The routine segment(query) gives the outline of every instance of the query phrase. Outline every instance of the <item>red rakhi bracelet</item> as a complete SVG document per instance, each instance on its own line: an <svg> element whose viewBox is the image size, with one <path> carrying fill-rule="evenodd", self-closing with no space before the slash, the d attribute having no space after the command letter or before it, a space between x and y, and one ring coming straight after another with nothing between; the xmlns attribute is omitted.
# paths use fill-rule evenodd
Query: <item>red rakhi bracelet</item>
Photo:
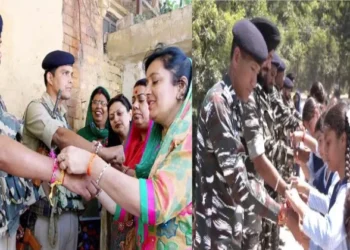
<svg viewBox="0 0 350 250"><path fill-rule="evenodd" d="M284 226L286 217L286 213L287 207L286 203L282 203L281 206L281 208L278 215L278 222L277 224L281 226Z"/></svg>

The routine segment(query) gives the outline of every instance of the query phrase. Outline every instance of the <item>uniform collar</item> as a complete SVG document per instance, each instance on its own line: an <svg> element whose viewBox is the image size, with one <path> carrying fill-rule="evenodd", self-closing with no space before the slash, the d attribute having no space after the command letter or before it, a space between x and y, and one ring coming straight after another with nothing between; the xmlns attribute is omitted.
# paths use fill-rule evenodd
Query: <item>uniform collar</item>
<svg viewBox="0 0 350 250"><path fill-rule="evenodd" d="M53 111L55 104L55 103L52 99L50 95L46 92L44 92L42 96L42 98L44 101L52 111ZM66 113L67 112L63 105L62 104L58 106L58 110L61 116L64 116Z"/></svg>
<svg viewBox="0 0 350 250"><path fill-rule="evenodd" d="M230 93L232 97L233 104L236 105L239 103L239 100L232 85L230 78L228 74L225 74L223 78L223 80L226 86L227 86Z"/></svg>

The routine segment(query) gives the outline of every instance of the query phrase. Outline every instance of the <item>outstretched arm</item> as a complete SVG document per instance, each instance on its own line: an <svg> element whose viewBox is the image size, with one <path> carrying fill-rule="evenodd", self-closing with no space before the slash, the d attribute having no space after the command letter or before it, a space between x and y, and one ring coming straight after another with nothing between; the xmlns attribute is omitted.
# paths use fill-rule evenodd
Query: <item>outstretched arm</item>
<svg viewBox="0 0 350 250"><path fill-rule="evenodd" d="M26 178L31 179L37 178L46 181L50 181L52 174L53 159L46 157L35 152L27 148L21 144L13 140L6 136L0 135L0 170L4 171L12 175Z"/></svg>
<svg viewBox="0 0 350 250"><path fill-rule="evenodd" d="M48 157L39 154L27 148L21 144L4 135L0 135L0 170L4 171L9 174L20 177L31 179L39 179L45 181L50 181L52 176L54 160ZM82 195L87 200L91 199L92 195L90 193L97 193L86 175L82 175L74 176L66 174L63 185L73 192Z"/></svg>

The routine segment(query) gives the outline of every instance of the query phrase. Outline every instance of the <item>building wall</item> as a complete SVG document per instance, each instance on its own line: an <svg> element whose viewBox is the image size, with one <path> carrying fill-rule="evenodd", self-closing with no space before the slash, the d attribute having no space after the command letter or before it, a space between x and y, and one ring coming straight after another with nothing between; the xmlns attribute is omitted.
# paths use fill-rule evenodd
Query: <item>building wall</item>
<svg viewBox="0 0 350 250"><path fill-rule="evenodd" d="M44 72L41 67L42 60L48 52L54 50L62 48L63 33L62 16L62 0L49 1L45 0L35 0L35 5L32 1L24 0L0 0L0 10L4 23L1 48L2 56L0 68L0 94L3 98L9 111L21 119L27 104L33 99L40 97L45 90L43 76Z"/></svg>
<svg viewBox="0 0 350 250"><path fill-rule="evenodd" d="M109 60L103 49L103 18L105 14L102 8L96 8L100 2L93 0L64 0L63 7L63 30L64 36L63 45L63 49L72 53L76 59L76 63L74 66L74 79L73 91L71 100L67 103L68 109L68 118L71 125L76 130L84 126L90 96L93 90L98 86L106 87L112 97L122 91L123 66L115 62Z"/></svg>
<svg viewBox="0 0 350 250"><path fill-rule="evenodd" d="M45 90L43 76L44 72L41 67L42 60L48 52L59 49L71 52L77 60L74 66L74 81L71 100L67 102L69 123L75 131L84 126L89 99L92 92L97 86L105 86L112 96L122 92L131 100L132 88L136 80L145 76L142 67L142 60L146 52L158 42L163 42L180 46L187 52L191 50L191 14L191 7L184 8L135 25L129 22L132 14L120 7L117 0L57 0L53 1L41 0L30 1L22 0L0 0L0 12L4 21L3 42L1 48L3 56L0 68L0 94L3 98L9 111L21 119L28 103L32 100L40 97ZM119 30L108 37L107 55L103 50L103 18L108 10L120 17L125 19L119 21Z"/></svg>
<svg viewBox="0 0 350 250"><path fill-rule="evenodd" d="M131 101L133 87L137 80L138 80L145 77L145 74L143 68L143 64L141 61L137 63L125 63L124 70L123 89L123 94Z"/></svg>
<svg viewBox="0 0 350 250"><path fill-rule="evenodd" d="M146 54L160 42L169 45L177 46L190 56L192 48L192 6L190 5L183 8L172 11L172 12L155 17L144 22L125 27L115 32L108 35L107 48L107 53L109 58L117 62L122 62L124 66L123 89L123 93L130 99L132 95L132 87L137 80L144 77L144 73L142 65L143 60Z"/></svg>

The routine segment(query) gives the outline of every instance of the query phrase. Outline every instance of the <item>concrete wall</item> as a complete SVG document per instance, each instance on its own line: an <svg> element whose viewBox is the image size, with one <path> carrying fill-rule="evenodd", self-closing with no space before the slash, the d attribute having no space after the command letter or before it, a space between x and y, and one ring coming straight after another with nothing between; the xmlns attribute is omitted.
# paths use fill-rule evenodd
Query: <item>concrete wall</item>
<svg viewBox="0 0 350 250"><path fill-rule="evenodd" d="M4 26L2 36L2 43L1 47L2 57L0 68L0 95L2 95L9 111L18 117L22 117L26 106L32 99L37 98L45 91L45 87L43 77L43 71L41 67L42 60L48 52L54 50L62 48L63 33L62 18L62 0L49 1L45 0L35 0L35 2L26 0L0 0L0 12L4 22Z"/></svg>
<svg viewBox="0 0 350 250"><path fill-rule="evenodd" d="M185 7L157 17L150 19L143 23L136 24L122 29L114 33L108 35L107 48L107 53L109 58L124 65L124 74L122 86L124 95L131 99L132 93L132 87L137 80L144 77L142 62L147 52L160 42L170 45L174 45L181 48L189 55L191 54L192 46L192 6L190 5Z"/></svg>
<svg viewBox="0 0 350 250"><path fill-rule="evenodd" d="M76 59L76 63L74 66L74 71L75 79L73 89L73 94L71 100L67 103L68 109L68 119L73 128L77 130L84 126L85 122L89 99L92 92L97 86L103 86L108 90L111 96L121 92L123 69L122 65L108 59L107 55L103 52L103 19L105 12L100 8L96 8L96 2L92 0L65 0L63 6L63 28L64 34L63 49L72 53Z"/></svg>
<svg viewBox="0 0 350 250"><path fill-rule="evenodd" d="M165 43L169 45L175 45L181 47L186 53L190 53L192 46L192 6L188 4L188 6L148 20L143 23L136 24L132 26L108 35L107 49L109 58L116 61L131 62L135 63L143 59L145 53L155 46L159 42Z"/></svg>
<svg viewBox="0 0 350 250"><path fill-rule="evenodd" d="M124 75L122 87L123 89L123 94L131 101L133 87L136 81L140 79L145 77L145 74L143 70L143 66L142 62L137 62L139 63L126 63L124 67Z"/></svg>
<svg viewBox="0 0 350 250"><path fill-rule="evenodd" d="M0 0L0 13L4 19L3 43L1 49L3 56L0 68L0 92L10 112L21 118L28 103L32 100L40 97L45 89L41 64L44 57L50 51L59 49L67 51L73 54L76 60L74 67L74 81L71 100L66 103L68 110L68 120L73 129L77 130L84 126L89 98L94 88L98 86L105 86L112 96L122 92L131 100L132 88L136 80L144 77L142 66L142 60L147 52L159 42L181 47L185 52L190 54L192 46L192 7L188 6L132 26L126 27L108 36L107 55L103 50L103 18L108 10L120 17L125 17L124 24L129 22L130 14L118 4L117 0L57 0L53 1L41 0L30 1L24 0Z"/></svg>

